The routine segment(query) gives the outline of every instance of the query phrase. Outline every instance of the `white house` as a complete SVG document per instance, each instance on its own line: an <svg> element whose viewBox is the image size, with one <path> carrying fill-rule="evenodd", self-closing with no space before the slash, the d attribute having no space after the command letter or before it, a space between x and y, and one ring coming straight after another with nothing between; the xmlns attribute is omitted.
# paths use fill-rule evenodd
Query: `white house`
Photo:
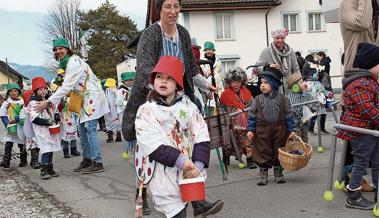
<svg viewBox="0 0 379 218"><path fill-rule="evenodd" d="M323 51L332 59L331 72L333 88L341 89L341 74L342 70L341 61L341 56L343 52L343 43L340 31L339 23L330 23L326 24L323 13L322 0L200 0L182 0L182 15L179 22L188 29L192 37L196 39L197 43L201 46L207 41L211 41L215 43L216 51L217 56L222 60L224 70L227 70L234 66L239 66L243 68L255 64L261 52L268 44L272 42L271 33L272 30L282 27L288 28L290 33L285 41L296 51L301 52L303 57L308 54Z"/></svg>

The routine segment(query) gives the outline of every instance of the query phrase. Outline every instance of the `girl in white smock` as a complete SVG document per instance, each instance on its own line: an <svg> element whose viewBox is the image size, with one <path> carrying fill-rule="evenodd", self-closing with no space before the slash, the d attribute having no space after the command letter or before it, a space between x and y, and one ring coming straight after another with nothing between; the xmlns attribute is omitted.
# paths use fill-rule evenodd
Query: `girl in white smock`
<svg viewBox="0 0 379 218"><path fill-rule="evenodd" d="M37 103L46 99L47 91L47 85L45 80L41 77L35 77L32 81L32 89L35 94L31 97L29 105L28 105L30 113L30 119L32 123L33 130L35 134L38 146L42 155L41 158L41 172L40 179L49 179L52 177L57 177L58 173L54 171L53 166L53 152L60 151L61 149L60 138L60 134L50 134L49 128L55 124L59 121L58 116L54 116L54 109L51 105L46 108L43 112L37 112L36 107Z"/></svg>
<svg viewBox="0 0 379 218"><path fill-rule="evenodd" d="M149 159L156 162L156 167L152 174L147 173L148 177L152 179L149 183L149 189L155 209L160 212L164 213L166 217L186 217L186 203L182 201L178 183L179 175L183 175L186 178L194 178L199 176L200 172L205 173L204 168L208 168L210 153L210 142L206 123L196 107L186 95L180 95L178 91L183 90L183 66L181 62L178 58L171 56L162 56L150 75L150 83L153 84L154 90L150 92L147 102L138 109L137 115L135 123L137 139L137 145L136 150L141 149L145 157L149 156Z"/></svg>
<svg viewBox="0 0 379 218"><path fill-rule="evenodd" d="M0 116L3 123L6 129L4 137L5 144L3 161L1 162L0 166L5 168L9 168L13 144L17 143L20 150L20 162L19 166L23 167L27 165L27 155L24 143L18 136L17 132L20 127L19 122L19 117L21 109L24 103L23 99L21 97L21 91L20 86L14 83L9 83L11 84L7 84L7 88L6 99L1 106L0 111Z"/></svg>

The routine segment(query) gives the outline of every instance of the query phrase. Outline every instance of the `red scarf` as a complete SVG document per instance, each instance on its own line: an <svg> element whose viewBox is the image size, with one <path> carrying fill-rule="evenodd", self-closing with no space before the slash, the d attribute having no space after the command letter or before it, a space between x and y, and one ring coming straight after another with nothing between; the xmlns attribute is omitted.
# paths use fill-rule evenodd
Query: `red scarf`
<svg viewBox="0 0 379 218"><path fill-rule="evenodd" d="M220 98L220 102L223 106L234 107L241 109L241 110L245 108L247 103L253 98L250 92L246 87L242 86L238 94L234 92L232 88L230 87L226 88L224 92L222 93Z"/></svg>

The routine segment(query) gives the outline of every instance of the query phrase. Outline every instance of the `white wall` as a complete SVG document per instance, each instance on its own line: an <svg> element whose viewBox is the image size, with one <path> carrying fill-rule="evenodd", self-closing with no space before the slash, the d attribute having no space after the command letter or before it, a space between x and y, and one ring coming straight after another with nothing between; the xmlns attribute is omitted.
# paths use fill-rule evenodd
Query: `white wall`
<svg viewBox="0 0 379 218"><path fill-rule="evenodd" d="M241 58L237 63L238 66L244 68L256 62L261 52L266 46L266 33L265 14L267 10L245 10L233 11L234 15L234 39L227 41L216 41L214 12L189 12L189 25L186 26L190 32L191 36L197 39L197 43L203 47L204 41L214 41L217 55L237 55ZM271 31L282 26L281 12L286 11L300 11L300 33L290 33L285 41L296 51L300 51L304 57L309 51L326 50L327 55L331 57L331 75L333 78L333 88L341 88L341 71L340 56L342 52L343 44L338 23L328 24L324 24L324 31L311 33L307 32L307 11L323 11L318 0L283 0L281 5L272 9L269 13L268 19L269 41L272 42ZM184 24L184 19L182 18L179 23Z"/></svg>

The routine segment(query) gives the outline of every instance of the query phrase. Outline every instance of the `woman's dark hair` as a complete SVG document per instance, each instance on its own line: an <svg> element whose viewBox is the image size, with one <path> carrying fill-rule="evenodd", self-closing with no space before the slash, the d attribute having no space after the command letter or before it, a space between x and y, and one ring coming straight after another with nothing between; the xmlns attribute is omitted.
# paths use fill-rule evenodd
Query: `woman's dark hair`
<svg viewBox="0 0 379 218"><path fill-rule="evenodd" d="M317 55L322 57L323 58L327 57L326 56L325 52L321 51L320 50L317 54Z"/></svg>
<svg viewBox="0 0 379 218"><path fill-rule="evenodd" d="M72 49L65 48L69 51L67 51L67 55L71 57L74 53L70 50ZM55 60L59 61L60 60L56 57L55 53L54 56Z"/></svg>
<svg viewBox="0 0 379 218"><path fill-rule="evenodd" d="M158 101L160 99L166 100L166 96L163 96L159 94L156 90L150 90L147 97L147 101L151 102L152 101Z"/></svg>
<svg viewBox="0 0 379 218"><path fill-rule="evenodd" d="M159 15L160 15L160 13L162 9L163 5L166 0L156 0L155 3L155 8ZM178 1L181 6L181 0L178 0Z"/></svg>
<svg viewBox="0 0 379 218"><path fill-rule="evenodd" d="M310 62L312 62L313 64L314 60L314 56L311 54L310 54L305 57L305 61Z"/></svg>

